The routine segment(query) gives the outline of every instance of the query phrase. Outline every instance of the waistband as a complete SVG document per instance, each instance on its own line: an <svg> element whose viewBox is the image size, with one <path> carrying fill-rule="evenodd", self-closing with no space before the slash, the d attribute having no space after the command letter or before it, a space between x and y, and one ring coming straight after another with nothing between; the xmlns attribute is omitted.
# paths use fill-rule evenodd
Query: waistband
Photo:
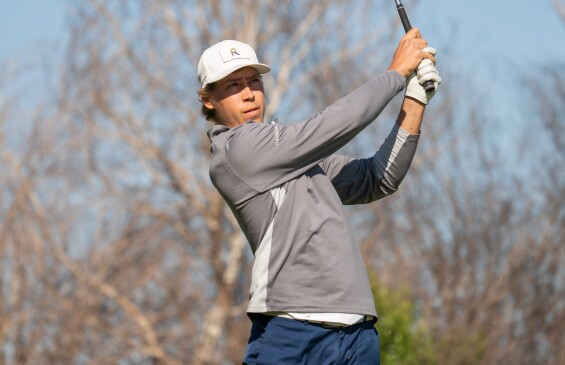
<svg viewBox="0 0 565 365"><path fill-rule="evenodd" d="M248 313L248 317L253 321L257 320L262 322L267 321L267 322L274 318L282 318L304 323L315 326L330 329L340 329L352 327L369 321L376 323L376 317L371 315L364 315L361 319L354 323L349 325L341 323L310 320L297 319L283 313L279 314L253 313Z"/></svg>

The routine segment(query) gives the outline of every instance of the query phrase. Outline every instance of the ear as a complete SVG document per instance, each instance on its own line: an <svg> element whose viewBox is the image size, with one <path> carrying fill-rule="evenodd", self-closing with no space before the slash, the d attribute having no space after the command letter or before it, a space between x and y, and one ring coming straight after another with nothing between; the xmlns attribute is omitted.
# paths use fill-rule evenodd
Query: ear
<svg viewBox="0 0 565 365"><path fill-rule="evenodd" d="M206 108L211 110L214 109L214 106L211 100L211 97L207 96L208 97L202 97L201 99L203 104Z"/></svg>

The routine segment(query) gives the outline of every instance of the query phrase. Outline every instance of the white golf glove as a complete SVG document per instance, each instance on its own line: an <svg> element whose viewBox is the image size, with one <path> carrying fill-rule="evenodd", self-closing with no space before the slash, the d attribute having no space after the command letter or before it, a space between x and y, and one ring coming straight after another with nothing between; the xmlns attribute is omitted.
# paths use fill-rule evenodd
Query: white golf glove
<svg viewBox="0 0 565 365"><path fill-rule="evenodd" d="M428 59L422 60L417 69L417 72L407 77L405 96L413 98L425 104L427 104L435 94L441 83L441 78L432 61ZM423 87L424 82L432 80L436 89L427 92ZM427 47L422 50L434 55L436 54L436 49L429 47Z"/></svg>

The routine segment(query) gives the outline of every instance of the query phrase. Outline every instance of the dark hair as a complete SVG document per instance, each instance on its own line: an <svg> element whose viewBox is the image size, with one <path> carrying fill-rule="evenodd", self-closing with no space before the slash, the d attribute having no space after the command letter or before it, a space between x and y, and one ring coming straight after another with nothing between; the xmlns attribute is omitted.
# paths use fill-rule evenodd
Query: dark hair
<svg viewBox="0 0 565 365"><path fill-rule="evenodd" d="M216 85L214 83L210 83L205 86L205 87L198 90L199 101L202 102L201 111L202 114L207 121L215 121L216 114L216 110L214 109L210 109L205 106L203 102L203 99L207 99L211 98L211 93Z"/></svg>

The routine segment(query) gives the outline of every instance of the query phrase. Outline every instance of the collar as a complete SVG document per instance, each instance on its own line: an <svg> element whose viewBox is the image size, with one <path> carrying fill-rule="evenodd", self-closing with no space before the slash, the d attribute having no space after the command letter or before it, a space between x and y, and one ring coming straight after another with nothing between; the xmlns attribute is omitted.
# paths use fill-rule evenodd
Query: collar
<svg viewBox="0 0 565 365"><path fill-rule="evenodd" d="M216 124L214 125L208 129L207 133L208 137L212 143L213 138L222 133L229 130L230 129L226 126L218 124Z"/></svg>
<svg viewBox="0 0 565 365"><path fill-rule="evenodd" d="M211 142L216 136L231 129L231 128L228 127L224 125L219 124L215 124L209 128L207 132L207 134ZM245 123L241 125L243 125L252 123L256 123L254 121L250 119ZM237 126L232 128L236 128L242 126L240 125Z"/></svg>

